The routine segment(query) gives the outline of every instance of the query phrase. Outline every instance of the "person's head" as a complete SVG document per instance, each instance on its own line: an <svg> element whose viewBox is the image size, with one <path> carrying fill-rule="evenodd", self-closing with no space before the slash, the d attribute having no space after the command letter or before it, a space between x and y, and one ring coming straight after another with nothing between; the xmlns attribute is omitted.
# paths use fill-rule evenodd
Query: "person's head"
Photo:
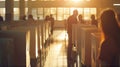
<svg viewBox="0 0 120 67"><path fill-rule="evenodd" d="M80 19L84 18L83 17L81 14L77 17Z"/></svg>
<svg viewBox="0 0 120 67"><path fill-rule="evenodd" d="M103 10L103 12L101 14L100 18L101 20L101 24L103 32L105 35L106 36L115 36L117 32L118 33L119 32L119 28L118 23L116 18L116 14L114 10L112 9L107 9Z"/></svg>
<svg viewBox="0 0 120 67"><path fill-rule="evenodd" d="M45 20L49 20L49 15L46 15Z"/></svg>
<svg viewBox="0 0 120 67"><path fill-rule="evenodd" d="M28 18L32 18L34 17L30 14L29 16L28 14Z"/></svg>
<svg viewBox="0 0 120 67"><path fill-rule="evenodd" d="M77 16L78 14L78 10L74 10L73 13L74 16Z"/></svg>
<svg viewBox="0 0 120 67"><path fill-rule="evenodd" d="M26 20L26 15L24 15L20 18L23 20Z"/></svg>
<svg viewBox="0 0 120 67"><path fill-rule="evenodd" d="M54 15L50 14L50 18L51 17Z"/></svg>
<svg viewBox="0 0 120 67"><path fill-rule="evenodd" d="M95 19L95 15L93 13L91 16L92 21L93 20Z"/></svg>

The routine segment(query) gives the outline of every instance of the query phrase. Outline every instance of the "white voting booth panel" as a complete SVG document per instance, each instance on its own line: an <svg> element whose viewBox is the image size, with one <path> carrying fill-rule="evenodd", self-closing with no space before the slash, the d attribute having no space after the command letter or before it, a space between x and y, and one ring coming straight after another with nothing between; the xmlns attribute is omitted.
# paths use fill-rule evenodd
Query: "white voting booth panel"
<svg viewBox="0 0 120 67"><path fill-rule="evenodd" d="M72 24L72 43L73 43L77 45L77 40L78 28L78 24Z"/></svg>
<svg viewBox="0 0 120 67"><path fill-rule="evenodd" d="M72 27L72 43L76 44L78 48L77 49L80 53L81 44L80 46L81 42L80 39L81 41L81 29L85 27L86 28L96 28L96 26L92 25L80 24L73 24Z"/></svg>
<svg viewBox="0 0 120 67"><path fill-rule="evenodd" d="M101 33L99 32L97 33L91 33L91 67L99 67L98 58L99 51L100 47L101 35Z"/></svg>
<svg viewBox="0 0 120 67"><path fill-rule="evenodd" d="M0 67L9 67L14 66L14 48L13 39L11 38L0 38Z"/></svg>
<svg viewBox="0 0 120 67"><path fill-rule="evenodd" d="M46 27L45 23L42 23L42 43L44 46L46 39Z"/></svg>
<svg viewBox="0 0 120 67"><path fill-rule="evenodd" d="M10 23L6 22L4 22L0 24L0 30L8 30L14 27L21 26L25 24L25 22L23 21L14 21Z"/></svg>
<svg viewBox="0 0 120 67"><path fill-rule="evenodd" d="M87 28L89 27L85 28L85 27L81 29L81 60L82 64L86 65L87 66L91 66L91 38L90 34L94 32L98 32L98 30L95 26L95 28L91 27L93 28Z"/></svg>
<svg viewBox="0 0 120 67"><path fill-rule="evenodd" d="M49 38L49 32L48 34L49 29L49 25L47 24L50 22L42 22L40 26L40 28L41 28L39 32L40 32L39 35L40 33L40 38L42 42L39 44L41 44L40 47L41 52L39 53L41 53L40 58L40 66L43 67L45 62L46 54L46 44L45 44L47 40L48 36Z"/></svg>
<svg viewBox="0 0 120 67"><path fill-rule="evenodd" d="M48 25L48 32L50 36L51 34L51 22L49 20Z"/></svg>
<svg viewBox="0 0 120 67"><path fill-rule="evenodd" d="M79 55L79 59L80 63L78 64L81 64L81 54L82 56L81 51L81 43L83 39L82 40L82 36L85 34L81 35L82 28L98 28L94 25L82 24L73 24L72 27L72 42L76 44L77 46L77 50ZM83 55L84 55L84 54L83 53Z"/></svg>
<svg viewBox="0 0 120 67"><path fill-rule="evenodd" d="M82 38L82 33L81 35L82 31L82 28L96 28L96 26L92 25L88 25L82 24L78 26L77 33L78 31L77 38L77 44L79 53L82 53L81 52L81 43L83 39ZM84 34L83 33L83 35L84 35ZM80 55L81 55L82 54L80 54Z"/></svg>
<svg viewBox="0 0 120 67"><path fill-rule="evenodd" d="M12 48L10 48L14 50L14 51L13 56L14 54L14 61L13 59L14 63L12 67L30 67L30 52L29 54L30 50L30 32L28 31L20 32L22 31L11 30L7 30L9 31L0 31L0 38L9 38L13 39L13 41L14 49Z"/></svg>
<svg viewBox="0 0 120 67"><path fill-rule="evenodd" d="M35 59L37 58L40 59L39 61L40 61L40 63L44 64L44 62L42 62L41 60L43 60L43 56L45 56L44 52L45 53L44 45L45 46L44 44L45 44L45 42L46 40L49 36L51 34L50 31L51 28L50 28L51 26L50 26L50 23L47 22L44 22L44 21L37 21L35 23L32 23L32 24L29 23L27 21L23 23L20 23L20 24L19 23L13 23L13 24L5 24L0 26L2 26L2 28L0 28L0 30L15 30L15 31L21 31L22 32L23 31L29 30L30 31L30 51L29 52L30 52L30 58ZM40 53L38 54L38 52ZM38 58L39 56L40 58ZM40 59L40 58L42 58L42 59ZM41 53L42 50L42 53ZM41 57L42 54L42 57ZM16 25L16 24L18 24ZM44 58L45 59L45 57Z"/></svg>
<svg viewBox="0 0 120 67"><path fill-rule="evenodd" d="M41 23L38 27L38 50L41 50L42 48L42 32L43 34L42 30L42 26Z"/></svg>
<svg viewBox="0 0 120 67"><path fill-rule="evenodd" d="M30 25L29 26L25 27L27 26L23 26L17 27L11 30L24 31L29 30L30 32L30 58L34 58L34 59L38 57L38 30L37 26L32 25L34 26Z"/></svg>
<svg viewBox="0 0 120 67"><path fill-rule="evenodd" d="M47 40L49 37L50 29L49 28L50 24L49 26L50 22L49 21L47 22L45 22L45 39Z"/></svg>

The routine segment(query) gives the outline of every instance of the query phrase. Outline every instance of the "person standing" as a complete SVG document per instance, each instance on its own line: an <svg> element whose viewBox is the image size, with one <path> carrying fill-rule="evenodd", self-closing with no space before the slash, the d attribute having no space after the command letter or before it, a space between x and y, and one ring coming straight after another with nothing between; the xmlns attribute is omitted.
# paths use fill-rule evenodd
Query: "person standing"
<svg viewBox="0 0 120 67"><path fill-rule="evenodd" d="M49 15L46 15L44 20L47 21L49 21Z"/></svg>
<svg viewBox="0 0 120 67"><path fill-rule="evenodd" d="M29 13L28 18L27 20L28 24L34 24L35 23L35 19L34 19L32 14L30 14Z"/></svg>
<svg viewBox="0 0 120 67"><path fill-rule="evenodd" d="M22 18L22 20L26 21L26 16L25 14Z"/></svg>
<svg viewBox="0 0 120 67"><path fill-rule="evenodd" d="M3 18L0 14L0 22L4 21L3 20Z"/></svg>
<svg viewBox="0 0 120 67"><path fill-rule="evenodd" d="M97 28L98 26L98 22L95 18L95 15L91 15L91 24L96 26Z"/></svg>
<svg viewBox="0 0 120 67"><path fill-rule="evenodd" d="M120 52L119 54L120 48L120 28L118 24L118 22L116 16L116 12L112 9L107 9L103 11L100 17L101 21L101 26L104 37L104 39L101 44L101 48L99 56L99 59L98 57L101 67L120 67L119 64L119 58Z"/></svg>
<svg viewBox="0 0 120 67"><path fill-rule="evenodd" d="M82 15L80 15L82 14L78 15L79 23L81 24L85 24L85 22Z"/></svg>
<svg viewBox="0 0 120 67"><path fill-rule="evenodd" d="M28 15L28 20L33 21L34 21L33 15L29 14L31 15Z"/></svg>
<svg viewBox="0 0 120 67"><path fill-rule="evenodd" d="M67 64L68 66L66 67L74 67L74 63L71 55L73 45L72 42L72 24L77 24L79 22L77 20L78 12L79 11L75 10L73 11L73 15L69 16L67 20L67 28L68 38L68 42L67 55Z"/></svg>
<svg viewBox="0 0 120 67"><path fill-rule="evenodd" d="M51 13L49 19L51 22L51 34L53 34L54 26L54 19Z"/></svg>

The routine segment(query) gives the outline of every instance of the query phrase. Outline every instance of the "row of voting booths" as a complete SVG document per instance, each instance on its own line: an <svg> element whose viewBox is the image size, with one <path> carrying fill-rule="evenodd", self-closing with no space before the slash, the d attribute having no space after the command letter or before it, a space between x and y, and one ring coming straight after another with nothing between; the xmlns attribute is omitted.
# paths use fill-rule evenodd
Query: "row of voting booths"
<svg viewBox="0 0 120 67"><path fill-rule="evenodd" d="M85 67L83 66L90 67L99 67L98 61L97 60L100 46L101 38L101 33L99 28L93 25L87 24L73 24L72 27L72 42L77 45L78 56L78 60L80 61L77 61L78 65L76 66L81 67Z"/></svg>
<svg viewBox="0 0 120 67"><path fill-rule="evenodd" d="M35 21L32 23L27 22L29 21L18 21L9 23L5 22L1 23L0 26L0 67L34 67L38 65L41 67L45 66L44 65L47 54L47 52L49 49L51 30L51 25L50 21L37 21L39 20Z"/></svg>

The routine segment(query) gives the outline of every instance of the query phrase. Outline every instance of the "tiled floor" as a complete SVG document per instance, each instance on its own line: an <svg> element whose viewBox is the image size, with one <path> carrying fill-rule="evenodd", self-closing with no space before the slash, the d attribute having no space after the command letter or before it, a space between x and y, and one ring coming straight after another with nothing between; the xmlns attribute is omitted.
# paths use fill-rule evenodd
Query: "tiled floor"
<svg viewBox="0 0 120 67"><path fill-rule="evenodd" d="M57 29L59 30L54 30L53 37L53 42L54 43L50 44L50 49L48 53L48 54L44 67L67 67L67 59L66 52L67 40L67 38L68 40L67 35L65 30L61 30Z"/></svg>

